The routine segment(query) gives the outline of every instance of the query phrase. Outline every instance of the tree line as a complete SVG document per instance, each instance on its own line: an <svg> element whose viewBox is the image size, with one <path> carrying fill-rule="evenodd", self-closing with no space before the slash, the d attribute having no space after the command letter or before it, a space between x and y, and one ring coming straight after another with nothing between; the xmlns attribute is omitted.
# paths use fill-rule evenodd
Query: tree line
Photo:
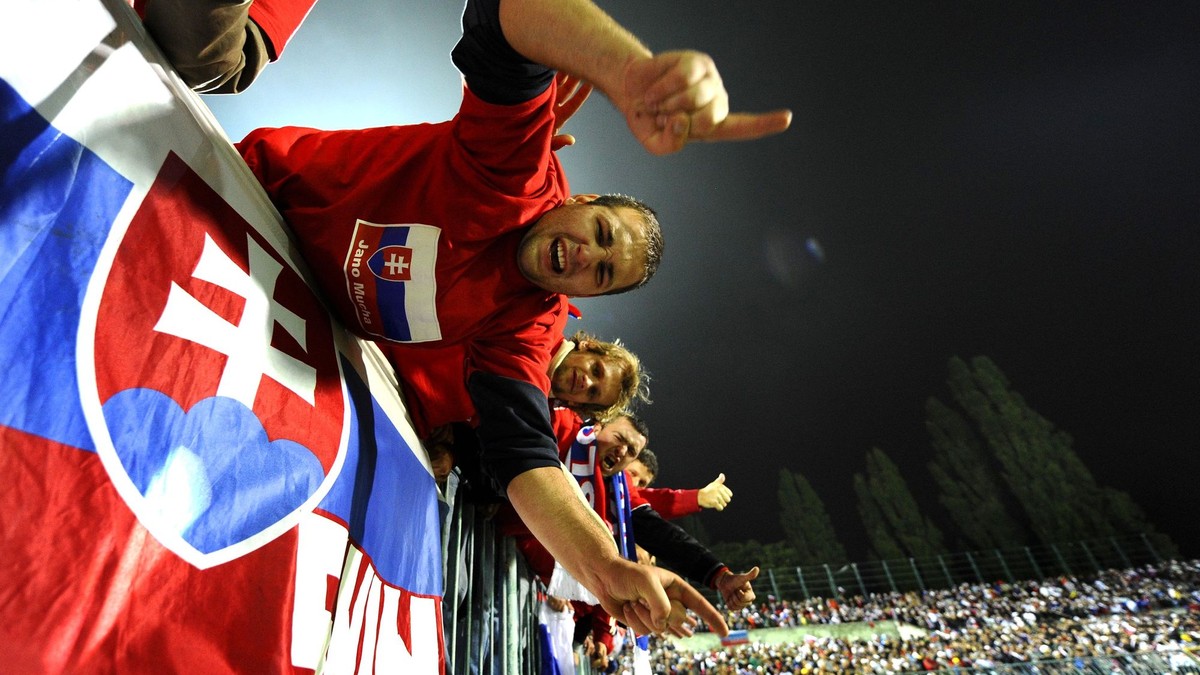
<svg viewBox="0 0 1200 675"><path fill-rule="evenodd" d="M931 396L925 404L925 422L933 457L926 465L939 502L945 509L950 529L945 533L921 508L896 464L877 446L867 451L865 472L853 475L853 488L872 557L881 560L930 557L950 552L948 538L955 550L1010 549L1033 544L1051 545L1064 542L1138 534L1153 535L1165 555L1177 554L1173 541L1156 531L1141 508L1123 491L1100 485L1073 448L1073 438L1030 407L992 360L982 356L966 361L955 356L949 360L949 403ZM763 565L767 567L845 563L850 561L821 499L803 473L782 468L778 486L779 517L785 539L777 543L725 542L710 545L716 554L733 566ZM701 542L709 539L698 518L692 517L685 524Z"/></svg>

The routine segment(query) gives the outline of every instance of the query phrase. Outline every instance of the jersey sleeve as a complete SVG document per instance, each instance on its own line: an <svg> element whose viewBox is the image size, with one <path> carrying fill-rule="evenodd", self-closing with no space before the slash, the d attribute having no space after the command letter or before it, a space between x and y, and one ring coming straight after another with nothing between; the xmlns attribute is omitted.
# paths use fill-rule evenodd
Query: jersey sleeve
<svg viewBox="0 0 1200 675"><path fill-rule="evenodd" d="M452 52L453 61L463 75L469 89L486 102L504 105L513 105L533 98L547 89L554 78L554 70L526 59L509 45L502 31L499 16L499 0L468 0L464 9L462 37Z"/></svg>
<svg viewBox="0 0 1200 675"><path fill-rule="evenodd" d="M476 431L481 447L480 468L500 489L501 494L506 492L508 484L518 475L537 468L561 466L549 418L549 408L545 394L528 383L483 372L476 372L468 379L468 389L478 415Z"/></svg>
<svg viewBox="0 0 1200 675"><path fill-rule="evenodd" d="M298 172L297 155L293 150L302 139L319 132L314 129L295 127L261 128L253 130L241 141L234 145L273 202L277 202L277 197L284 183ZM299 158L302 164L304 158Z"/></svg>
<svg viewBox="0 0 1200 675"><path fill-rule="evenodd" d="M641 498L647 503L665 519L674 519L701 512L701 508L698 502L698 496L699 490L680 490L664 488L643 488L638 491Z"/></svg>

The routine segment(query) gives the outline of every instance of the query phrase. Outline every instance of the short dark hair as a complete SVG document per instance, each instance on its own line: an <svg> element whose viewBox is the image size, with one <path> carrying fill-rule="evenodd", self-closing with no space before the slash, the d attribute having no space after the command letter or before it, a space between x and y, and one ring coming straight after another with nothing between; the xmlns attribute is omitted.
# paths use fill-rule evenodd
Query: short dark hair
<svg viewBox="0 0 1200 675"><path fill-rule="evenodd" d="M619 294L644 286L656 272L661 263L664 246L664 241L659 221L656 212L642 201L627 195L613 193L599 196L590 203L597 206L620 207L630 208L642 215L645 226L644 231L646 238L646 258L643 276L640 281L630 286L608 291L605 295Z"/></svg>
<svg viewBox="0 0 1200 675"><path fill-rule="evenodd" d="M647 478L647 487L653 483L659 472L659 465L656 454L647 446L635 459L641 462L646 468L650 475Z"/></svg>
<svg viewBox="0 0 1200 675"><path fill-rule="evenodd" d="M646 438L648 443L650 435L648 426L644 419L629 411L623 411L615 416L614 419L622 417L628 418L631 424L639 434Z"/></svg>

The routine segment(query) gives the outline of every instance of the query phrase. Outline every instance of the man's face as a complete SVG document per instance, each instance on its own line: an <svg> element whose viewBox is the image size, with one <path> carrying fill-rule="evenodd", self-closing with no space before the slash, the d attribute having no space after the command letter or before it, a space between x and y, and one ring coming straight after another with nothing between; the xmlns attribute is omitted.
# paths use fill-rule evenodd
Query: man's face
<svg viewBox="0 0 1200 675"><path fill-rule="evenodd" d="M645 273L646 245L645 221L641 213L632 208L594 205L588 203L595 195L579 195L546 213L525 234L518 250L518 265L524 276L535 284L547 290L575 297L593 296L634 286L641 281Z"/></svg>
<svg viewBox="0 0 1200 675"><path fill-rule="evenodd" d="M619 360L577 348L567 355L551 377L551 396L569 404L586 404L595 408L606 408L617 402L621 393L621 381L624 374L624 364Z"/></svg>
<svg viewBox="0 0 1200 675"><path fill-rule="evenodd" d="M635 458L626 466L625 470L630 483L640 489L646 488L652 483L654 476L640 459Z"/></svg>
<svg viewBox="0 0 1200 675"><path fill-rule="evenodd" d="M620 471L625 470L628 464L645 448L647 441L646 437L638 432L629 419L622 416L602 426L597 435L597 462L603 477L608 478Z"/></svg>

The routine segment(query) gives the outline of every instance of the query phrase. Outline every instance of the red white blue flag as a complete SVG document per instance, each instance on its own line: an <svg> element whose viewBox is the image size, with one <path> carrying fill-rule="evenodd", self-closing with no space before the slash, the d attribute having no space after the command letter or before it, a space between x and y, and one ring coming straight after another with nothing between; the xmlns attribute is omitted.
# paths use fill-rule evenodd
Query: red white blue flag
<svg viewBox="0 0 1200 675"><path fill-rule="evenodd" d="M349 294L353 300L359 323L365 333L390 341L403 342L424 342L440 340L442 336L436 310L436 281L435 272L440 229L431 225L413 224L383 225L359 220L351 239L352 243L344 264ZM379 309L382 305L390 308L388 315L381 315Z"/></svg>
<svg viewBox="0 0 1200 675"><path fill-rule="evenodd" d="M436 487L386 367L374 347L351 338L332 320L305 280L278 216L204 106L160 63L128 7L112 0L12 0L0 8L0 361L6 372L0 387L0 575L0 638L5 672L240 673L442 672L442 567Z"/></svg>

